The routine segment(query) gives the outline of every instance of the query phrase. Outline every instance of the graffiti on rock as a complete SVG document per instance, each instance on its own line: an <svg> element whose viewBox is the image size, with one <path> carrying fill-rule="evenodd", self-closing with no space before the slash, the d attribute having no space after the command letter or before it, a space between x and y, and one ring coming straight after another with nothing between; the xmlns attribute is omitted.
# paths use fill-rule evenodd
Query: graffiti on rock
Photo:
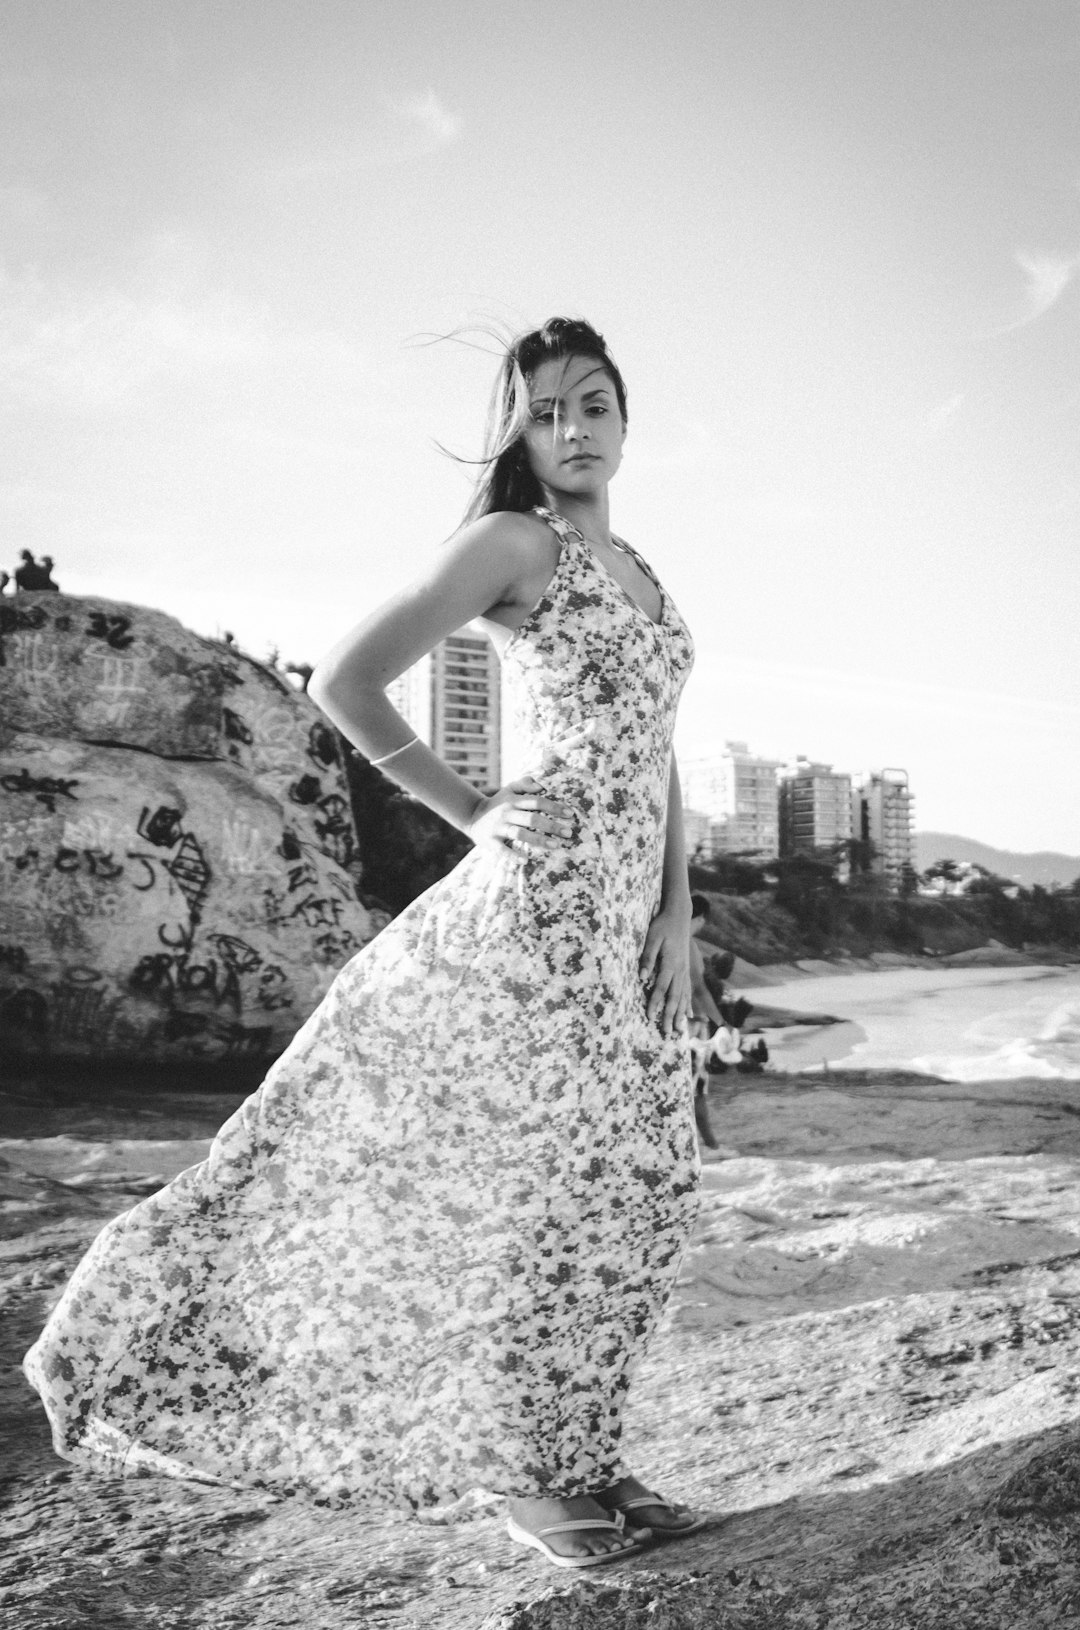
<svg viewBox="0 0 1080 1630"><path fill-rule="evenodd" d="M334 929L322 932L315 937L314 943L315 955L324 966L338 967L361 949L363 944L349 929Z"/></svg>
<svg viewBox="0 0 1080 1630"><path fill-rule="evenodd" d="M56 683L60 670L59 651L48 633L38 630L21 636L13 646L11 666L16 669L24 683L34 690Z"/></svg>
<svg viewBox="0 0 1080 1630"><path fill-rule="evenodd" d="M189 833L184 833L174 855L162 863L177 885L187 902L188 912L193 923L200 919L201 911L212 877L210 866L197 839Z"/></svg>
<svg viewBox="0 0 1080 1630"><path fill-rule="evenodd" d="M103 640L114 650L125 650L134 643L134 636L128 632L131 627L131 619L127 616L97 612L91 612L86 632L89 636Z"/></svg>
<svg viewBox="0 0 1080 1630"><path fill-rule="evenodd" d="M315 819L315 829L324 849L341 867L346 868L355 862L358 858L350 810L347 800L339 794L331 793L321 798L317 806L319 813Z"/></svg>
<svg viewBox="0 0 1080 1630"><path fill-rule="evenodd" d="M62 618L14 602L0 607L0 641L6 634L10 682L45 737L78 737L82 756L17 752L0 766L0 792L7 818L0 828L0 898L4 901L0 969L0 1026L17 1047L47 1050L58 1037L83 1055L105 1046L142 1054L170 1051L253 1057L281 1044L367 935L348 868L357 858L351 812L342 782L340 739L283 680L244 661L171 644L121 606L69 606ZM163 711L183 719L166 741L180 759L175 770L161 769L162 748L146 747L160 761L150 782L134 780L141 762L114 754L108 764L84 750L102 751L124 725L132 748ZM201 755L219 762L203 771L193 763Z"/></svg>
<svg viewBox="0 0 1080 1630"><path fill-rule="evenodd" d="M292 1005L293 997L290 991L287 977L283 969L277 965L267 965L261 971L255 997L257 1004L268 1011L284 1009Z"/></svg>
<svg viewBox="0 0 1080 1630"><path fill-rule="evenodd" d="M310 805L315 804L321 795L322 787L319 778L311 774L305 774L289 786L288 795L293 802L302 805Z"/></svg>
<svg viewBox="0 0 1080 1630"><path fill-rule="evenodd" d="M0 606L0 667L7 666L7 661L4 641L5 636L43 628L49 621L47 614L41 606L25 607L17 603L13 603L5 598Z"/></svg>
<svg viewBox="0 0 1080 1630"><path fill-rule="evenodd" d="M135 698L147 694L148 689L145 672L147 664L144 658L125 658L104 653L101 657L102 676L95 689L101 700L101 714L105 722L114 726L124 725Z"/></svg>
<svg viewBox="0 0 1080 1630"><path fill-rule="evenodd" d="M50 1016L50 1029L54 1034L67 1040L104 1042L107 1038L118 1003L101 973L90 967L75 965L64 969L60 980L51 986L53 999Z"/></svg>
<svg viewBox="0 0 1080 1630"><path fill-rule="evenodd" d="M332 792L324 794L320 778L309 773L302 776L288 786L288 796L295 803L312 809L315 830L322 850L345 869L358 859L351 813L347 799L340 794Z"/></svg>
<svg viewBox="0 0 1080 1630"><path fill-rule="evenodd" d="M79 785L79 780L45 776L35 777L24 767L17 772L0 777L0 787L9 792L30 794L51 813L56 812L56 800L61 797L75 801L76 795L71 789Z"/></svg>
<svg viewBox="0 0 1080 1630"><path fill-rule="evenodd" d="M244 704L247 711L246 726L251 734L255 759L268 768L291 769L304 749L300 726L292 710L258 694L245 695Z"/></svg>
<svg viewBox="0 0 1080 1630"><path fill-rule="evenodd" d="M256 1004L268 1010L290 1007L294 999L285 970L275 963L266 963L261 952L238 935L219 933L207 936L217 956L195 955L191 938L173 951L143 955L127 980L130 990L163 1000L171 1006L177 998L200 998L218 1008L227 1005L239 1016L245 1004L242 976L259 975L251 994Z"/></svg>
<svg viewBox="0 0 1080 1630"><path fill-rule="evenodd" d="M41 606L25 606L18 602L5 598L0 606L0 634L5 635L42 628L48 624L49 620L47 613Z"/></svg>
<svg viewBox="0 0 1080 1630"><path fill-rule="evenodd" d="M58 849L52 865L56 871L67 874L84 870L91 876L114 880L122 876L124 872L123 863L114 859L112 853L88 848L80 850L63 846Z"/></svg>
<svg viewBox="0 0 1080 1630"><path fill-rule="evenodd" d="M329 769L340 762L339 750L334 732L330 727L321 721L316 721L310 728L308 740L308 754L311 759L325 769Z"/></svg>
<svg viewBox="0 0 1080 1630"><path fill-rule="evenodd" d="M160 805L152 814L147 806L143 807L136 829L138 835L157 847L172 848L178 843L182 835L181 823L183 811L167 805Z"/></svg>
<svg viewBox="0 0 1080 1630"><path fill-rule="evenodd" d="M227 740L234 743L238 742L247 745L252 745L254 738L253 733L243 719L226 705L222 710L222 717L223 731Z"/></svg>
<svg viewBox="0 0 1080 1630"><path fill-rule="evenodd" d="M238 976L233 969L221 966L212 958L204 962L194 961L186 949L173 953L163 952L144 955L131 973L128 983L130 989L140 994L158 997L170 1001L177 996L203 996L217 1007L229 1003L238 1014L243 1006Z"/></svg>
<svg viewBox="0 0 1080 1630"><path fill-rule="evenodd" d="M217 933L209 936L210 941L215 945L226 966L238 974L254 972L261 967L263 959L260 952L238 936L225 933Z"/></svg>
<svg viewBox="0 0 1080 1630"><path fill-rule="evenodd" d="M244 816L231 820L225 817L222 822L222 851L225 868L235 875L250 876L260 872L273 872L278 869L277 848L272 839Z"/></svg>

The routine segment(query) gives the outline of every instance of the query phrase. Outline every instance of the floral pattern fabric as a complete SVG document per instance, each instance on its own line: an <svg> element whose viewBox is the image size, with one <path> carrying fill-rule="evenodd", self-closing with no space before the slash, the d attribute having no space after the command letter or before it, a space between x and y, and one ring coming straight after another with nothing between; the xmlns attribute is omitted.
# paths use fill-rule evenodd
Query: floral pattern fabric
<svg viewBox="0 0 1080 1630"><path fill-rule="evenodd" d="M573 845L541 854L478 847L352 959L259 1088L223 1126L208 1158L105 1227L78 1268L26 1366L50 1413L58 1452L73 1460L306 1494L327 1501L429 1506L478 1487L518 1495L583 1493L621 1478L620 1414L630 1375L665 1305L696 1210L698 1165L687 1050L648 1020L636 963L660 893L673 717L693 657L689 633L667 594L655 624L610 575L571 523L540 509L560 541L560 560L544 595L503 652L515 730L545 788L578 810Z"/></svg>

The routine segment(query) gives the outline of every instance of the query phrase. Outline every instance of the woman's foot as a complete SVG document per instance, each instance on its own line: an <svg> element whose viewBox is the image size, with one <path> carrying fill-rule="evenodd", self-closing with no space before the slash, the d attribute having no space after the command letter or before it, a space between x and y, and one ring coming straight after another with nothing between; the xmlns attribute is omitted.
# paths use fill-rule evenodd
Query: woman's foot
<svg viewBox="0 0 1080 1630"><path fill-rule="evenodd" d="M611 1487L595 1492L594 1499L607 1513L623 1513L628 1523L645 1526L655 1539L677 1538L698 1531L705 1526L706 1519L684 1506L673 1505L649 1490L634 1477L627 1477Z"/></svg>
<svg viewBox="0 0 1080 1630"><path fill-rule="evenodd" d="M648 1529L640 1519L628 1520L620 1532L612 1526L613 1510L605 1508L590 1495L567 1498L512 1498L507 1502L510 1521L514 1528L538 1541L537 1548L550 1554L552 1561L562 1557L572 1566L575 1562L587 1565L588 1559L633 1554L650 1535ZM595 1523L597 1527L585 1526L561 1532L544 1532L566 1523Z"/></svg>

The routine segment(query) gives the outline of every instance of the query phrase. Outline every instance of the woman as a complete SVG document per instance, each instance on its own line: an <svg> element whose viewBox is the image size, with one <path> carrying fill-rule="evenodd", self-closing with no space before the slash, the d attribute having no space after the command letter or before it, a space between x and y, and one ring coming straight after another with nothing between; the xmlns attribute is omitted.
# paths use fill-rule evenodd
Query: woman
<svg viewBox="0 0 1080 1630"><path fill-rule="evenodd" d="M632 1366L651 1334L673 1281L696 1207L697 1161L683 1030L689 1008L689 894L671 738L675 706L692 659L688 632L649 568L609 531L608 484L620 465L626 428L626 389L600 335L586 324L557 318L513 343L504 362L489 459L465 524L422 577L351 632L314 671L309 694L374 763L474 839L475 849L350 962L259 1089L224 1126L207 1160L107 1227L87 1255L26 1365L53 1418L56 1445L65 1456L308 1493L324 1501L376 1500L420 1507L481 1486L509 1496L509 1534L561 1566L593 1566L702 1524L641 1486L618 1456L621 1408ZM513 699L516 738L530 750L534 772L484 797L412 734L386 698L386 685L450 632L479 617L500 650Z"/></svg>

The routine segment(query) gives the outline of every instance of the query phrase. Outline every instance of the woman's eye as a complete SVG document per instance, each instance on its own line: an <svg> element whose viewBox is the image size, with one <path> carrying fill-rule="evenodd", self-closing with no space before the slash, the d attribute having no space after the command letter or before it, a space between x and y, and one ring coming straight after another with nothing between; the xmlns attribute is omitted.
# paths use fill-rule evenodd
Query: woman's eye
<svg viewBox="0 0 1080 1630"><path fill-rule="evenodd" d="M600 404L595 404L588 410L592 416L603 416L607 414L607 408Z"/></svg>
<svg viewBox="0 0 1080 1630"><path fill-rule="evenodd" d="M553 413L549 410L540 410L533 413L531 417L533 422L539 424L547 424L553 422Z"/></svg>

